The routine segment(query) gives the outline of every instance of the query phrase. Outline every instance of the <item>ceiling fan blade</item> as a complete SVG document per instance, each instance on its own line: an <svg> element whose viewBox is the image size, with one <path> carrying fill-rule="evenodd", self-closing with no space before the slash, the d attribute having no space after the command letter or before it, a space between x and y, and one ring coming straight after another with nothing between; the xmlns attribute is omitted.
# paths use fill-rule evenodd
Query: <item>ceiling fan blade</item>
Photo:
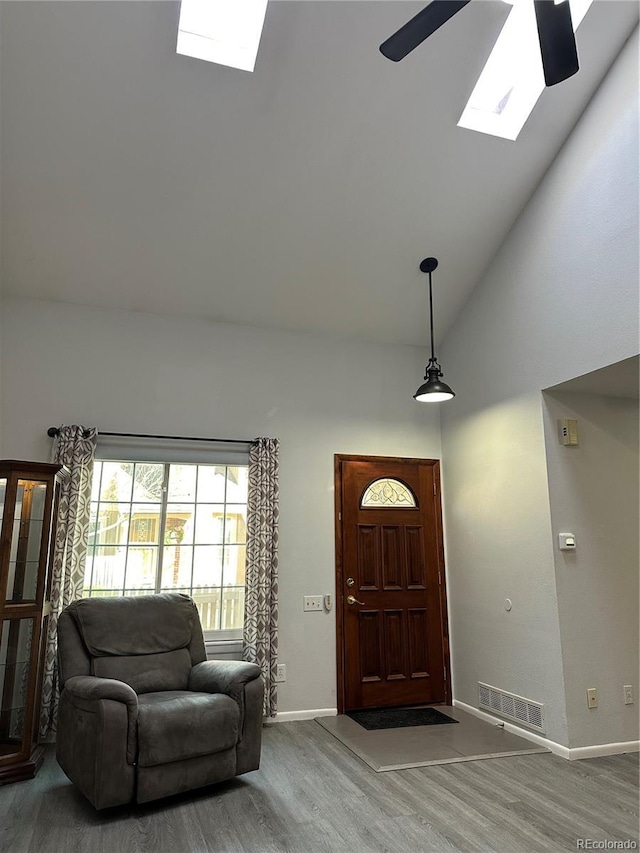
<svg viewBox="0 0 640 853"><path fill-rule="evenodd" d="M563 81L577 72L579 68L577 50L571 16L569 0L557 3L552 0L534 0L535 11L546 87L551 86Z"/></svg>
<svg viewBox="0 0 640 853"><path fill-rule="evenodd" d="M465 6L471 0L434 0L381 45L379 49L386 58L396 62L402 59Z"/></svg>

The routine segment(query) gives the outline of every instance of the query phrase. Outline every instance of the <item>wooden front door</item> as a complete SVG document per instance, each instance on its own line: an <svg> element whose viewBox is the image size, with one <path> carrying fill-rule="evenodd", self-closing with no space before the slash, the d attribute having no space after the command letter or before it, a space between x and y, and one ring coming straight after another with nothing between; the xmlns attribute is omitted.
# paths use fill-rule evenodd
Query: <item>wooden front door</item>
<svg viewBox="0 0 640 853"><path fill-rule="evenodd" d="M338 652L338 704L340 712L359 708L446 703L450 702L447 621L438 460L345 456L336 455L337 628Z"/></svg>

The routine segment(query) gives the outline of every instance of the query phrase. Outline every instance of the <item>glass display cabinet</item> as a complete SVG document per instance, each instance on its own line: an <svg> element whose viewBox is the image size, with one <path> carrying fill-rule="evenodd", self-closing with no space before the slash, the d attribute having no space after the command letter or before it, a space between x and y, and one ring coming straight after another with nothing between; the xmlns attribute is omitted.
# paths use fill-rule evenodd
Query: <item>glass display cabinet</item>
<svg viewBox="0 0 640 853"><path fill-rule="evenodd" d="M38 742L39 713L49 610L51 562L60 486L69 473L59 465L0 459L0 772L0 785L33 777L43 760L43 748Z"/></svg>

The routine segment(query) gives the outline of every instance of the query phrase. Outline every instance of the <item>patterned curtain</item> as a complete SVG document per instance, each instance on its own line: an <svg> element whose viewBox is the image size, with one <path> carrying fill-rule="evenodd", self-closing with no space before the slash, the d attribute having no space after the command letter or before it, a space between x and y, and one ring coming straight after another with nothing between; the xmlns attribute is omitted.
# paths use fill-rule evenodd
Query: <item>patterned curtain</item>
<svg viewBox="0 0 640 853"><path fill-rule="evenodd" d="M261 667L265 683L264 716L275 716L277 707L277 691L276 680L278 637L277 631L278 615L278 543L279 497L278 469L279 445L278 439L258 438L250 449L249 460L245 610L243 638L243 660L256 663Z"/></svg>
<svg viewBox="0 0 640 853"><path fill-rule="evenodd" d="M58 616L65 607L82 595L90 513L91 486L97 434L97 429L74 425L61 427L53 450L52 461L65 466L72 475L62 485L60 495L57 526L53 548L53 561L51 585L51 608L49 620L44 672L40 734L43 738L55 734L59 691L57 683L57 646L56 637Z"/></svg>

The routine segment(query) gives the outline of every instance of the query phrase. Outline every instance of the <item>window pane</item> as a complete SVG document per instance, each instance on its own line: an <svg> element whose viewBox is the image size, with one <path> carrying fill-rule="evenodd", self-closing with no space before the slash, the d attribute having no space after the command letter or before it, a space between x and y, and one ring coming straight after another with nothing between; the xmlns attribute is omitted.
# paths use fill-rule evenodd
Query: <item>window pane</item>
<svg viewBox="0 0 640 853"><path fill-rule="evenodd" d="M195 508L193 504L168 504L165 529L164 544L169 545L174 545L189 544L193 543L194 513Z"/></svg>
<svg viewBox="0 0 640 853"><path fill-rule="evenodd" d="M229 586L244 585L245 581L246 546L242 545L225 546L223 581L225 586Z"/></svg>
<svg viewBox="0 0 640 853"><path fill-rule="evenodd" d="M242 628L244 620L244 587L228 588L223 589L221 624L222 630L227 629Z"/></svg>
<svg viewBox="0 0 640 853"><path fill-rule="evenodd" d="M223 550L221 546L200 545L195 547L194 552L194 562L193 583L194 587L199 587L222 586L222 560Z"/></svg>
<svg viewBox="0 0 640 853"><path fill-rule="evenodd" d="M14 518L10 551L10 561L14 563L17 559L18 546L20 535L20 517Z"/></svg>
<svg viewBox="0 0 640 853"><path fill-rule="evenodd" d="M133 463L125 462L102 462L102 476L100 488L100 501L130 501L132 496L133 482Z"/></svg>
<svg viewBox="0 0 640 853"><path fill-rule="evenodd" d="M98 589L109 590L118 589L122 590L124 585L125 564L126 558L126 547L102 546L96 546L94 555L93 566L92 589Z"/></svg>
<svg viewBox="0 0 640 853"><path fill-rule="evenodd" d="M225 466L212 466L200 465L198 468L198 485L197 496L198 502L223 502L225 498L225 481L226 471Z"/></svg>
<svg viewBox="0 0 640 853"><path fill-rule="evenodd" d="M196 474L198 465L177 465L171 464L170 469L168 492L168 501L195 502L196 484Z"/></svg>
<svg viewBox="0 0 640 853"><path fill-rule="evenodd" d="M91 507L89 535L89 544L108 545L126 544L129 530L130 504L125 503L108 503L98 505L100 511L96 514L96 506Z"/></svg>
<svg viewBox="0 0 640 853"><path fill-rule="evenodd" d="M118 597L123 595L122 589L104 590L97 590L93 589L89 594L89 591L85 590L85 595L87 596L91 595L91 597Z"/></svg>
<svg viewBox="0 0 640 853"><path fill-rule="evenodd" d="M196 544L222 544L223 540L224 512L224 504L199 504L196 509L196 515L195 538Z"/></svg>
<svg viewBox="0 0 640 853"><path fill-rule="evenodd" d="M127 589L143 589L151 592L155 592L158 553L158 547L129 547L128 552L126 568L126 585Z"/></svg>
<svg viewBox="0 0 640 853"><path fill-rule="evenodd" d="M232 505L227 507L224 539L225 543L233 543L242 544L246 542L246 507Z"/></svg>
<svg viewBox="0 0 640 853"><path fill-rule="evenodd" d="M42 542L42 534L43 520L31 518L28 530L27 550L26 557L27 561L38 561Z"/></svg>
<svg viewBox="0 0 640 853"><path fill-rule="evenodd" d="M228 466L226 470L227 472L227 480L226 503L241 503L246 504L248 496L248 466Z"/></svg>
<svg viewBox="0 0 640 853"><path fill-rule="evenodd" d="M220 626L220 615L221 593L220 588L193 588L193 597L200 616L202 627L204 631L211 630L217 630Z"/></svg>
<svg viewBox="0 0 640 853"><path fill-rule="evenodd" d="M134 486L134 500L160 503L162 499L162 488L164 480L164 465L152 463L135 463Z"/></svg>
<svg viewBox="0 0 640 853"><path fill-rule="evenodd" d="M390 478L382 478L372 482L367 488L364 493L361 502L361 508L376 507L392 507L401 506L416 507L417 505L414 495L405 484L397 480Z"/></svg>
<svg viewBox="0 0 640 853"><path fill-rule="evenodd" d="M36 596L39 563L36 561L21 561L18 563L12 560L9 564L6 598L7 603L15 603L25 601L34 601Z"/></svg>
<svg viewBox="0 0 640 853"><path fill-rule="evenodd" d="M159 539L161 515L162 510L161 505L147 504L133 504L130 524L129 543L132 545L143 544L158 544Z"/></svg>
<svg viewBox="0 0 640 853"><path fill-rule="evenodd" d="M191 575L192 569L193 547L189 546L169 546L164 548L163 559L162 578L161 585L163 589L174 589L180 587L191 588Z"/></svg>
<svg viewBox="0 0 640 853"><path fill-rule="evenodd" d="M246 511L248 466L170 464L98 460L94 467L88 545L83 594L106 597L149 594L157 590L179 592L192 596L196 602L204 630L242 627L243 618L246 547Z"/></svg>
<svg viewBox="0 0 640 853"><path fill-rule="evenodd" d="M100 485L103 463L102 461L95 461L92 476L92 488L91 501L94 502L99 500L100 494Z"/></svg>
<svg viewBox="0 0 640 853"><path fill-rule="evenodd" d="M87 554L85 562L84 585L84 590L83 595L87 595L89 594L88 590L91 586L91 579L93 563L93 557L94 549L90 546L87 551Z"/></svg>
<svg viewBox="0 0 640 853"><path fill-rule="evenodd" d="M30 516L31 520L43 520L44 516L46 493L46 483L32 482L32 495L31 512Z"/></svg>
<svg viewBox="0 0 640 853"><path fill-rule="evenodd" d="M168 592L187 595L191 597L191 588L189 587L179 588L181 587L169 587L165 588L161 588L161 593Z"/></svg>
<svg viewBox="0 0 640 853"><path fill-rule="evenodd" d="M0 757L20 752L26 746L24 741L29 672L34 658L31 652L34 618L23 619L5 620L0 624L0 707L2 711L2 726L0 730Z"/></svg>

